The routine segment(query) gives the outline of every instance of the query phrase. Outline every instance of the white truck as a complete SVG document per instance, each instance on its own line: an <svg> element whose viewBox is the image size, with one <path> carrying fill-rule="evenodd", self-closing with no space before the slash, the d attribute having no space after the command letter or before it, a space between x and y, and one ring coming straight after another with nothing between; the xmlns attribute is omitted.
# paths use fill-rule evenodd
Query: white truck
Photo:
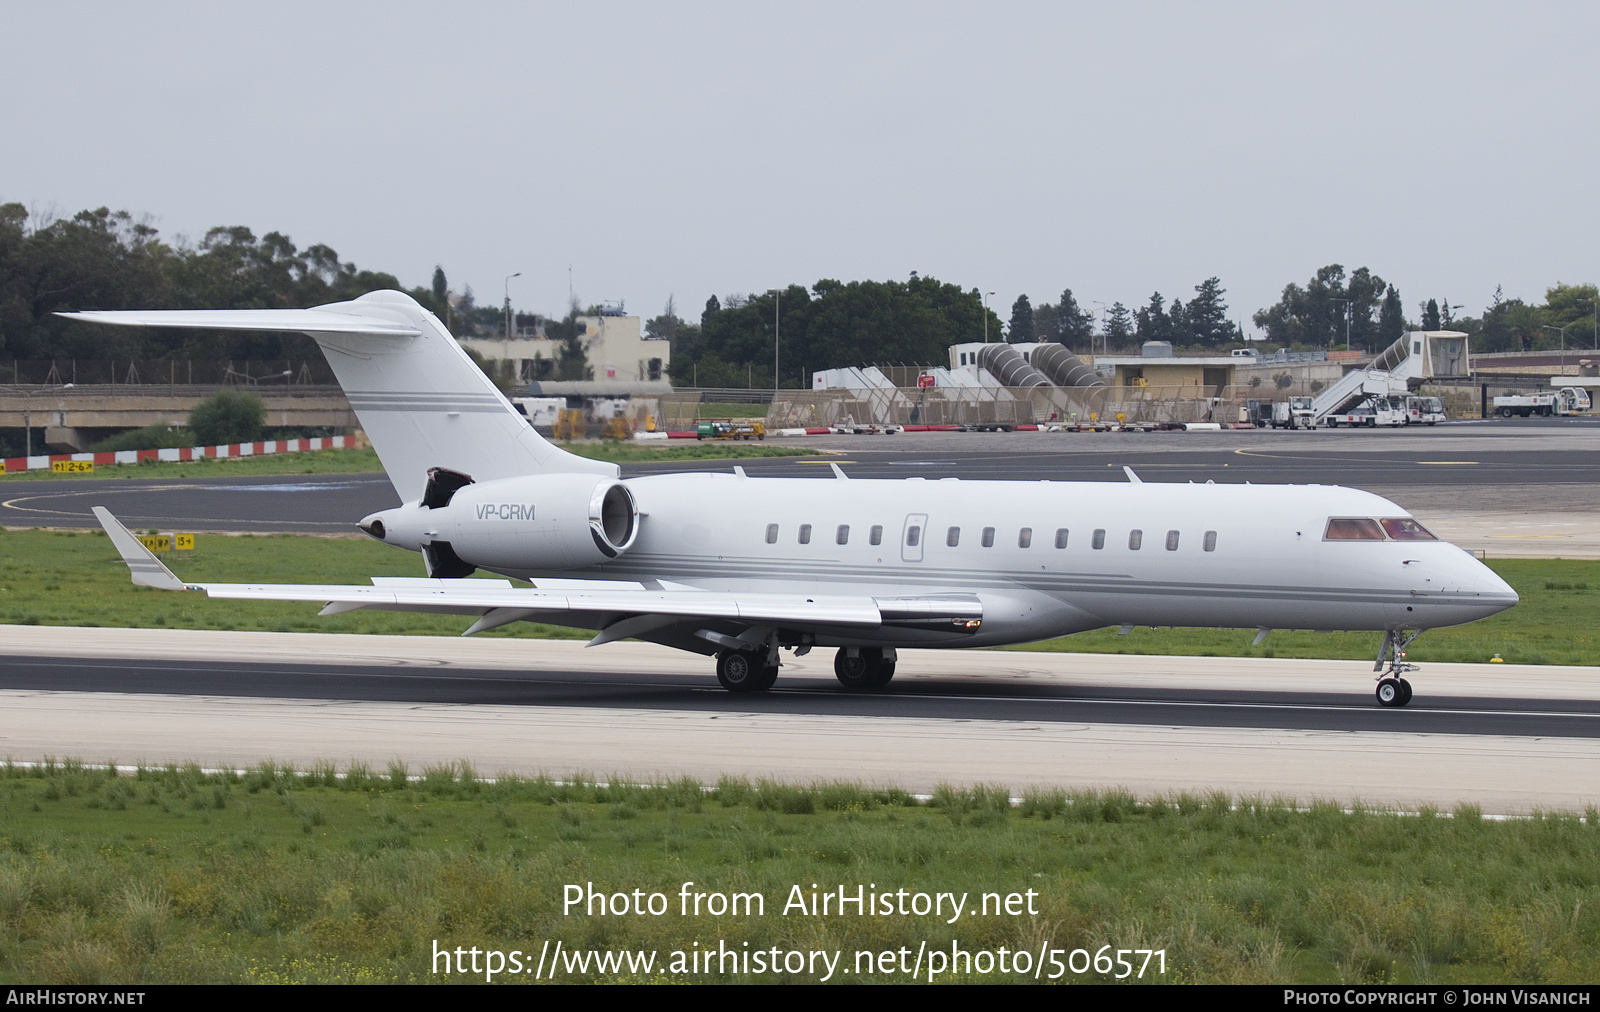
<svg viewBox="0 0 1600 1012"><path fill-rule="evenodd" d="M1408 414L1404 397L1395 395L1369 397L1348 412L1329 414L1324 419L1327 426L1334 429L1341 426L1358 427L1398 427L1407 424Z"/></svg>
<svg viewBox="0 0 1600 1012"><path fill-rule="evenodd" d="M1306 396L1292 396L1286 400L1273 402L1270 423L1272 428L1309 429L1313 428L1313 398Z"/></svg>
<svg viewBox="0 0 1600 1012"><path fill-rule="evenodd" d="M1577 387L1563 387L1556 391L1527 395L1508 395L1496 396L1493 400L1493 411L1502 418L1558 415L1562 416L1588 413L1591 403L1587 390Z"/></svg>

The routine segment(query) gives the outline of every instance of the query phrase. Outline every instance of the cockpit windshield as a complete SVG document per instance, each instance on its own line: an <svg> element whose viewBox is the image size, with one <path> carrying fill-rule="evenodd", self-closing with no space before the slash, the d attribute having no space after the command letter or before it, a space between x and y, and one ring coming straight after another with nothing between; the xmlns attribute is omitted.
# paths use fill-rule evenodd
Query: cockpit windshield
<svg viewBox="0 0 1600 1012"><path fill-rule="evenodd" d="M1370 518L1336 518L1329 518L1324 537L1326 541L1434 541L1438 538L1414 519L1407 517L1374 519Z"/></svg>
<svg viewBox="0 0 1600 1012"><path fill-rule="evenodd" d="M1329 518L1324 540L1337 541L1385 541L1383 530L1375 520L1367 518Z"/></svg>
<svg viewBox="0 0 1600 1012"><path fill-rule="evenodd" d="M1384 530L1391 539L1399 541L1429 541L1438 540L1435 536L1413 518L1384 518L1380 522Z"/></svg>

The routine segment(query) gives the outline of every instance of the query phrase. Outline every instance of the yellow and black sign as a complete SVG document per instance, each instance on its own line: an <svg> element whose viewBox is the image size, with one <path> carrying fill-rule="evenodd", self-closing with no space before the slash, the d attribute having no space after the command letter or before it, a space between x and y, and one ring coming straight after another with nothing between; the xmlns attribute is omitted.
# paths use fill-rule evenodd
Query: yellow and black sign
<svg viewBox="0 0 1600 1012"><path fill-rule="evenodd" d="M51 467L52 472L59 474L82 473L91 473L95 470L93 461L73 460L65 461L52 461Z"/></svg>
<svg viewBox="0 0 1600 1012"><path fill-rule="evenodd" d="M138 541L146 547L149 551L157 553L172 551L192 551L195 546L196 537L194 533L180 533L165 532L157 534L136 535Z"/></svg>

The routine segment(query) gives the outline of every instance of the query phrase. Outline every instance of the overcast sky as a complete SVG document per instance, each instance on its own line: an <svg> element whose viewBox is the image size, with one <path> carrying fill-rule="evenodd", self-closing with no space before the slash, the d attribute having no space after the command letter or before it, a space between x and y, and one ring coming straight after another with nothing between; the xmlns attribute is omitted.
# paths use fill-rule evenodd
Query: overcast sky
<svg viewBox="0 0 1600 1012"><path fill-rule="evenodd" d="M1600 4L1085 4L1051 3L84 4L0 2L8 50L0 65L0 199L67 214L102 204L147 216L168 239L234 223L334 247L344 259L426 285L436 263L485 302L498 303L506 274L518 308L559 315L571 284L583 303L625 299L629 312L654 316L672 293L682 316L696 318L706 298L820 279L903 279L912 271L987 292L1003 319L1019 292L1052 303L1069 286L1085 307L1189 296L1200 281L1218 275L1241 322L1323 264L1365 265L1398 286L1411 316L1429 295L1481 310L1496 289L1538 302L1549 284L1596 280Z"/></svg>

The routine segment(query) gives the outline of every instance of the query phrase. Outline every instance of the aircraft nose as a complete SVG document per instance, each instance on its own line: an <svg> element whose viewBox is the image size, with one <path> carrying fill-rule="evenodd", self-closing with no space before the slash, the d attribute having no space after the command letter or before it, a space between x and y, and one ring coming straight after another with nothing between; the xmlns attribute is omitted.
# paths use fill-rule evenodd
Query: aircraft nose
<svg viewBox="0 0 1600 1012"><path fill-rule="evenodd" d="M1486 609L1485 614L1494 614L1508 609L1520 603L1520 596L1512 587L1490 568L1475 559L1475 571L1471 579L1467 581L1465 589L1480 600Z"/></svg>

